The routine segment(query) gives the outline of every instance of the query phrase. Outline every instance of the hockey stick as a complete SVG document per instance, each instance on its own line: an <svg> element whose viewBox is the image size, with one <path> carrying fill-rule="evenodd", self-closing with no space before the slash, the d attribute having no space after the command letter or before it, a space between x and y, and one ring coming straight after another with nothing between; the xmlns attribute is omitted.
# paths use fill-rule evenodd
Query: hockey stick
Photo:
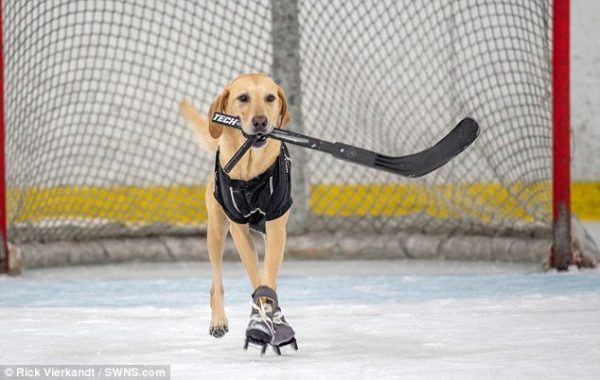
<svg viewBox="0 0 600 380"><path fill-rule="evenodd" d="M412 154L396 157L383 155L372 151L337 142L330 142L281 129L274 129L267 137L303 147L328 153L337 158L369 167L412 178L420 177L431 172L447 163L454 157L459 154L475 141L479 134L480 129L476 121L470 118L464 118L443 138L434 145L422 151ZM237 117L220 113L214 113L212 121L218 124L241 130L241 123ZM240 156L236 159L239 160L252 144L245 143L234 156ZM232 163L233 159L227 164L233 167L237 161Z"/></svg>
<svg viewBox="0 0 600 380"><path fill-rule="evenodd" d="M246 152L260 137L259 135L250 135L244 143L236 152L225 166L224 171L229 174L237 163L243 156Z"/></svg>

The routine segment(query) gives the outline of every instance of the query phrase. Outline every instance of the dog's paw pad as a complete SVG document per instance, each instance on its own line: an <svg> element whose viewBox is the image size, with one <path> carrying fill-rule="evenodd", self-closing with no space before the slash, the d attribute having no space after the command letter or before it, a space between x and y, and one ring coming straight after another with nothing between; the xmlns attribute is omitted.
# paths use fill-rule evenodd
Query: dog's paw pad
<svg viewBox="0 0 600 380"><path fill-rule="evenodd" d="M228 326L226 325L217 325L215 326L211 326L209 329L209 334L213 336L213 337L220 338L224 336L228 331Z"/></svg>

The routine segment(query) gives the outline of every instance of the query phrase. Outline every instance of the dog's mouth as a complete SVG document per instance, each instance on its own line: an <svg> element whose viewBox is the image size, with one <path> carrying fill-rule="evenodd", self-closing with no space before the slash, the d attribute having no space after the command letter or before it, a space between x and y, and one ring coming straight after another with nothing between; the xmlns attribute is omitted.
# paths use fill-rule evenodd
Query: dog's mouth
<svg viewBox="0 0 600 380"><path fill-rule="evenodd" d="M252 147L255 148L261 148L265 146L267 141L267 135L259 135L258 139L252 144ZM242 134L246 139L250 137L250 135L246 134L242 129Z"/></svg>

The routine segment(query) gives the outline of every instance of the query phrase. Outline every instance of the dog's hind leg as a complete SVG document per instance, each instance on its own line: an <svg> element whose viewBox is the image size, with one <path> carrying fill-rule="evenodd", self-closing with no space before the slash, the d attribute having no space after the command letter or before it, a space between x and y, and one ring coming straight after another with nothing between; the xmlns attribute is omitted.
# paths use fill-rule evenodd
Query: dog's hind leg
<svg viewBox="0 0 600 380"><path fill-rule="evenodd" d="M218 338L224 336L228 331L228 320L225 313L224 306L224 291L222 281L222 266L224 245L228 229L228 220L221 207L215 200L213 194L215 184L211 181L207 187L206 195L208 216L209 223L207 229L207 245L212 274L212 282L210 292L210 304L212 316L209 328L210 335Z"/></svg>

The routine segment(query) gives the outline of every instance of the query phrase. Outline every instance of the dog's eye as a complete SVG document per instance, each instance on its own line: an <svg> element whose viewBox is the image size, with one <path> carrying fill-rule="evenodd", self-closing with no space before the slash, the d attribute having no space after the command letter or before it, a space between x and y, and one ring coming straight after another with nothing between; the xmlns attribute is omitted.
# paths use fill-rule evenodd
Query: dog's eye
<svg viewBox="0 0 600 380"><path fill-rule="evenodd" d="M275 100L275 96L273 94L269 94L268 96L267 94L266 101L269 103L273 102Z"/></svg>
<svg viewBox="0 0 600 380"><path fill-rule="evenodd" d="M249 101L249 96L247 94L243 94L239 96L237 97L239 98L237 98L240 102L245 103Z"/></svg>

